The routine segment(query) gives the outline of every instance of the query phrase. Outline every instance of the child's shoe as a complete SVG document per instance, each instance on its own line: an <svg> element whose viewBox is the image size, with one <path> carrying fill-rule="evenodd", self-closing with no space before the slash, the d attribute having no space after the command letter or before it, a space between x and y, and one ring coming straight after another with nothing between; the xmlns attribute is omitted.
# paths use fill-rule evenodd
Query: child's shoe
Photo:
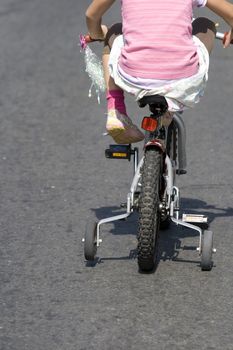
<svg viewBox="0 0 233 350"><path fill-rule="evenodd" d="M116 109L112 109L108 111L108 113L106 127L108 133L114 140L117 144L129 144L138 142L143 140L144 138L144 134L139 130L137 126L133 124L130 118L126 115L119 113Z"/></svg>

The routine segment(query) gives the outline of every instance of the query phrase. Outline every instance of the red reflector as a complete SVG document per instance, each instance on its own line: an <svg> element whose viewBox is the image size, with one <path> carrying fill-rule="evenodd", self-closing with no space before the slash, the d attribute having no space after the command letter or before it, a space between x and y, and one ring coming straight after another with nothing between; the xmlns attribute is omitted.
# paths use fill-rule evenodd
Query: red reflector
<svg viewBox="0 0 233 350"><path fill-rule="evenodd" d="M158 125L158 123L156 119L149 117L144 117L142 121L141 127L143 127L141 128L147 131L151 131L151 132L155 131Z"/></svg>

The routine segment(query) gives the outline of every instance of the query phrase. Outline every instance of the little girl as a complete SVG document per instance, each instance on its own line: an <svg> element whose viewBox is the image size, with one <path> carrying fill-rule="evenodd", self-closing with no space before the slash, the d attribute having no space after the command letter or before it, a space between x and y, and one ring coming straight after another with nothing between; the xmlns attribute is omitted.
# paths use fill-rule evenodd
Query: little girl
<svg viewBox="0 0 233 350"><path fill-rule="evenodd" d="M165 96L169 107L169 112L165 117L169 118L173 112L194 106L203 94L206 83L208 79L209 55L212 49L216 32L215 24L206 18L199 18L192 23L194 7L207 7L225 20L231 28L227 34L224 47L228 47L233 37L233 4L225 0L122 0L122 24L115 24L108 30L106 26L101 24L103 15L116 0L93 0L86 12L86 20L89 34L92 39L101 40L105 42L103 54L103 63L106 87L107 106L108 110L106 128L116 143L132 143L141 141L144 137L143 133L133 123L127 114L124 99L124 91L134 95L137 101L144 96L158 94Z"/></svg>

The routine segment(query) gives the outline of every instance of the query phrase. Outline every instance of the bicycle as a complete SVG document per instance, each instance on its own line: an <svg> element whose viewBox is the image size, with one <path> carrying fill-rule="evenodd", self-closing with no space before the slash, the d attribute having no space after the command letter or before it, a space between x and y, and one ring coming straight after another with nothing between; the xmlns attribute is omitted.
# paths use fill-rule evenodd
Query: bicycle
<svg viewBox="0 0 233 350"><path fill-rule="evenodd" d="M180 193L178 188L175 183L176 175L180 176L186 173L186 151L185 147L186 139L186 134L185 125L182 118L182 113L175 113L171 123L168 127L162 126L162 118L169 108L165 97L157 95L143 97L138 103L141 108L148 106L151 113L149 117L144 117L142 121L142 127L145 131L145 141L143 155L140 161L138 147L132 149L131 145L111 145L105 152L106 158L123 159L131 160L132 155L134 160L134 175L125 206L126 208L126 213L103 219L98 222L89 221L86 227L85 238L83 238L84 246L84 255L87 261L94 261L96 256L97 250L103 240L100 237L100 226L107 223L119 220L127 219L135 210L139 212L138 228L137 237L138 241L137 250L137 258L139 269L146 272L155 270L157 263L159 236L160 229L168 228L171 222L177 225L183 226L198 232L199 236L199 244L196 249L199 253L201 270L210 271L213 266L212 254L217 251L213 246L213 232L206 229L208 226L208 219L205 215L180 213ZM225 35L221 33L217 33L216 38L224 40Z"/></svg>

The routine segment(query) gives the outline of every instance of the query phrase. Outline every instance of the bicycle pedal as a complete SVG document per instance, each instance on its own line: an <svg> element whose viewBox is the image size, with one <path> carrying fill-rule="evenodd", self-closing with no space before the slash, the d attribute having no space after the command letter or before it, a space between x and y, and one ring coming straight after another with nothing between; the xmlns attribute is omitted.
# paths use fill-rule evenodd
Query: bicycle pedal
<svg viewBox="0 0 233 350"><path fill-rule="evenodd" d="M204 215L200 214L183 214L182 217L182 221L195 224L208 224L208 217Z"/></svg>
<svg viewBox="0 0 233 350"><path fill-rule="evenodd" d="M117 145L110 145L109 148L105 150L105 157L111 159L128 159L130 162L131 156L131 155L135 153L135 151L131 149L131 145L119 145L115 144Z"/></svg>

